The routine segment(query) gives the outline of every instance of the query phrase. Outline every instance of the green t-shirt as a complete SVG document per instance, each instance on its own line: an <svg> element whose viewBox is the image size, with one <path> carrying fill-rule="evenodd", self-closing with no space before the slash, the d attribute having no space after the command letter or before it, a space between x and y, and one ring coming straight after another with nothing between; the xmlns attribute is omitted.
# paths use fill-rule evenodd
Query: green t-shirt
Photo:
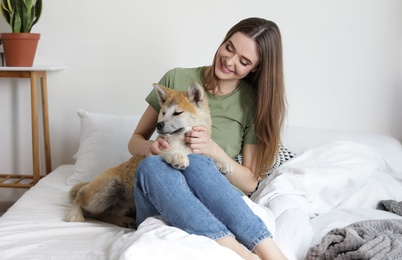
<svg viewBox="0 0 402 260"><path fill-rule="evenodd" d="M208 99L212 122L212 138L229 156L233 158L241 152L243 144L257 144L258 140L254 131L254 120L256 105L256 94L248 83L241 81L239 87L231 93L223 96L214 96L210 93L206 92ZM188 87L191 83L196 82L203 86L203 75L205 67L197 68L176 68L168 71L158 83L162 85L180 91L186 91ZM145 99L155 110L159 112L160 108L159 102L154 89Z"/></svg>

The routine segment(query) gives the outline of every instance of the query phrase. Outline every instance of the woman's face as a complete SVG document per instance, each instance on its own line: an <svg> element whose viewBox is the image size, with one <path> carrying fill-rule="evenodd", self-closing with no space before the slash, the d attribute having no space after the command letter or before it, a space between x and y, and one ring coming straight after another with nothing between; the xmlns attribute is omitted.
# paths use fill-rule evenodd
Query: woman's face
<svg viewBox="0 0 402 260"><path fill-rule="evenodd" d="M215 73L217 77L221 80L238 80L243 78L258 65L259 57L258 48L256 42L245 34L240 32L236 32L225 42L220 46L217 52L216 56Z"/></svg>

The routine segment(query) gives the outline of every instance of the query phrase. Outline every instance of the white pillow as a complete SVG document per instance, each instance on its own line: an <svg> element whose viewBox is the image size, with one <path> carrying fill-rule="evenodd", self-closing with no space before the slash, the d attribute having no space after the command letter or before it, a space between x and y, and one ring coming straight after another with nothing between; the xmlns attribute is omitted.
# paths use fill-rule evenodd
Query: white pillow
<svg viewBox="0 0 402 260"><path fill-rule="evenodd" d="M99 174L105 169L119 164L129 159L131 156L128 150L128 143L137 124L140 118L138 115L113 115L92 113L82 110L77 110L81 121L81 130L79 148L74 157L76 161L74 168L74 172L67 180L67 185L73 185L80 182L87 182L91 180Z"/></svg>

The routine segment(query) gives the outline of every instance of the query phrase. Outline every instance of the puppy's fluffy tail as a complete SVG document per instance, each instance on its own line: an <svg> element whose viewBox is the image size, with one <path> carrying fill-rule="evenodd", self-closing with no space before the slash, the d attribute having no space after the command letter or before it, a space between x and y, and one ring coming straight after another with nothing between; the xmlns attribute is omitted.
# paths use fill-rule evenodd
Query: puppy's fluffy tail
<svg viewBox="0 0 402 260"><path fill-rule="evenodd" d="M88 184L88 182L84 182L86 183L79 183L74 186L73 187L69 192L68 196L70 200L70 202L73 202L77 196L78 193L80 189L84 186Z"/></svg>

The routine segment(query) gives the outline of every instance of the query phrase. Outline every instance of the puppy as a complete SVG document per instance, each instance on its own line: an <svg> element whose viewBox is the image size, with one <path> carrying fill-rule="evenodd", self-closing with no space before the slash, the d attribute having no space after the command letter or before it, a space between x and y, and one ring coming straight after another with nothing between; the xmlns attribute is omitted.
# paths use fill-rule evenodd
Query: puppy
<svg viewBox="0 0 402 260"><path fill-rule="evenodd" d="M127 161L115 167L109 168L104 171L90 182L77 184L70 190L69 195L72 205L67 218L67 222L81 222L85 221L85 217L93 218L120 226L134 228L135 224L134 183L136 169L143 157L133 156ZM153 85L156 91L161 107L158 117L158 121L156 125L156 130L160 137L165 139L169 144L169 148L162 151L160 155L168 164L177 169L182 170L189 166L188 156L191 152L185 141L185 134L195 126L202 125L206 127L209 134L211 133L211 121L207 99L203 89L200 85L194 83L189 86L187 91L181 92L176 91L157 84ZM233 170L231 164L219 158L212 158L216 164L218 169L224 174L230 174Z"/></svg>

